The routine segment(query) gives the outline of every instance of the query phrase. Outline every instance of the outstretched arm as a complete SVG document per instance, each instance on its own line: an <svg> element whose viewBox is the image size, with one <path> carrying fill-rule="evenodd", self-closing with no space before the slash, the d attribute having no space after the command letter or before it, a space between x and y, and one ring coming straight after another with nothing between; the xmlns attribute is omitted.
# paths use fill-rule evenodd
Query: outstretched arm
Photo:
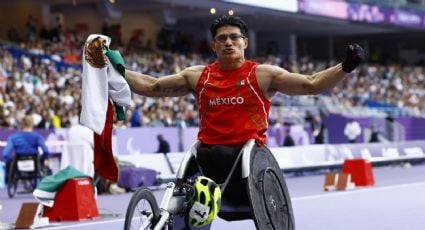
<svg viewBox="0 0 425 230"><path fill-rule="evenodd" d="M348 47L347 52L347 56L343 62L320 72L310 75L304 75L295 73L291 73L281 68L274 66L263 65L258 67L257 73L258 75L270 73L271 78L269 82L259 79L260 85L263 81L263 89L267 91L269 96L271 96L276 92L281 92L290 95L307 95L318 94L333 87L345 77L349 73L359 66L364 59L364 51L360 46L353 44Z"/></svg>
<svg viewBox="0 0 425 230"><path fill-rule="evenodd" d="M333 87L340 81L345 77L346 73L342 69L341 64L336 65L313 75L304 75L295 73L291 73L279 67L275 66L259 66L257 72L258 75L263 71L272 72L271 80L267 91L269 96L273 96L274 92L280 92L289 95L308 95L319 94L325 90ZM262 81L259 79L260 83Z"/></svg>
<svg viewBox="0 0 425 230"><path fill-rule="evenodd" d="M132 91L141 95L154 97L177 96L182 96L187 94L193 90L196 86L197 81L204 67L205 66L195 66L187 68L180 72L175 74L163 77L157 78L129 70L125 70L125 65L124 60L118 51L109 50L107 42L105 38L99 36L87 42L85 46L85 59L93 68L103 68L107 66L106 56L108 56L109 60L114 68L124 76Z"/></svg>
<svg viewBox="0 0 425 230"><path fill-rule="evenodd" d="M182 96L192 92L201 73L204 67L202 66L194 66L185 69L179 73L171 75L158 78L128 70L126 70L126 79L129 85L131 90L136 93L141 95L153 97L174 96Z"/></svg>
<svg viewBox="0 0 425 230"><path fill-rule="evenodd" d="M130 70L126 70L126 79L129 85L131 90L136 93L145 96L155 97L168 96L182 96L187 94L190 90L186 81L184 77L180 74L176 74L159 78L155 78L151 76L135 72Z"/></svg>

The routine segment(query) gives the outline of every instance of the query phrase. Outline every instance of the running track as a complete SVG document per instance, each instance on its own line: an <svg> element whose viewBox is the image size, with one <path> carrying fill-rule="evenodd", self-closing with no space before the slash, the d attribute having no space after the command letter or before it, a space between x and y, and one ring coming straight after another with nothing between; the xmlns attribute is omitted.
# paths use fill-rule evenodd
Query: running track
<svg viewBox="0 0 425 230"><path fill-rule="evenodd" d="M388 230L425 230L425 165L417 165L409 168L393 167L384 167L374 168L375 186L367 187L358 187L350 191L336 192L323 192L322 187L324 179L324 174L316 174L297 176L286 175L287 184L292 198L297 230L379 230L383 229ZM121 195L103 195L98 197L97 204L102 218L90 221L55 223L56 226L47 227L42 229L76 229L83 230L94 229L111 230L122 229L126 207L132 194L123 194ZM28 194L17 195L14 199L9 199L4 188L0 192L0 204L4 207L0 212L0 222L14 222L22 202L34 202L32 195ZM249 230L256 228L251 220L244 221L228 222L217 218L214 222L212 229L240 229ZM154 191L158 200L162 196L162 190Z"/></svg>

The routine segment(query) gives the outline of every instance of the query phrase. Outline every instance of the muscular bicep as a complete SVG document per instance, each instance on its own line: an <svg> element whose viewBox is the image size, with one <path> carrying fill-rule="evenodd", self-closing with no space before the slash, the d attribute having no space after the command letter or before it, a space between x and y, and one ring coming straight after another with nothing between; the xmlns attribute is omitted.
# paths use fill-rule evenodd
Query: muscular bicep
<svg viewBox="0 0 425 230"><path fill-rule="evenodd" d="M190 85L187 80L183 73L180 73L162 77L157 78L147 75L142 74L132 71L126 70L126 79L132 91L138 94L146 96L157 97L170 96L168 97L178 96L182 96L188 94L191 90Z"/></svg>
<svg viewBox="0 0 425 230"><path fill-rule="evenodd" d="M305 75L294 73L290 73L282 68L276 67L276 70L271 74L272 78L270 86L277 91L290 95L305 95L318 94L332 88L339 82L344 79L347 74L342 70L342 64L338 64L316 73L312 75Z"/></svg>
<svg viewBox="0 0 425 230"><path fill-rule="evenodd" d="M173 74L175 75L171 75L159 78L153 85L153 91L157 94L161 94L158 96L183 96L191 92L191 89L189 84L183 74Z"/></svg>
<svg viewBox="0 0 425 230"><path fill-rule="evenodd" d="M291 73L286 70L276 66L270 66L264 65L259 68L257 73L260 77L259 82L262 87L264 91L266 91L270 98L272 96L277 92L280 92L289 95L301 95L312 94L316 93L314 85L312 84L312 80L311 76L301 75L302 74Z"/></svg>
<svg viewBox="0 0 425 230"><path fill-rule="evenodd" d="M273 78L271 85L276 91L281 92L285 94L292 95L304 95L315 94L317 93L313 84L312 83L311 78L310 76L293 73L287 72L289 71L284 70L283 72Z"/></svg>

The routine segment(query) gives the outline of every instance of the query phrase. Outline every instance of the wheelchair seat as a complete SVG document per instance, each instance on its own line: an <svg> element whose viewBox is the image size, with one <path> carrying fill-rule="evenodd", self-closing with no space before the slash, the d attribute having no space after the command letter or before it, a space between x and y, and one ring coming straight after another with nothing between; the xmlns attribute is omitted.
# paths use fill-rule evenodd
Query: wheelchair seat
<svg viewBox="0 0 425 230"><path fill-rule="evenodd" d="M247 181L242 179L242 167L241 162L238 158L242 148L234 148L217 145L218 146L206 147L198 146L196 160L202 170L202 174L210 178L221 185L222 190L227 178L229 175L232 168L236 161L238 161L235 166L235 168L227 183L226 187L222 193L222 202L220 210L218 214L219 217L228 221L231 221L247 219L252 219L252 215L250 209L248 195L245 189Z"/></svg>
<svg viewBox="0 0 425 230"><path fill-rule="evenodd" d="M291 230L295 229L294 219L292 211L292 206L282 172L271 151L266 146L258 147L254 139L247 141L243 148L231 148L223 146L215 146L204 148L199 141L195 142L186 154L181 163L177 175L177 180L184 180L198 174L202 174L212 179L217 183L222 185L222 204L218 216L223 219L230 221L248 219L253 219L257 229L280 229Z"/></svg>
<svg viewBox="0 0 425 230"><path fill-rule="evenodd" d="M24 185L25 190L32 190L36 187L38 180L43 177L43 173L42 169L39 155L15 155L12 160L8 170L7 181L8 196L13 199L19 187L19 181L23 182L23 187Z"/></svg>

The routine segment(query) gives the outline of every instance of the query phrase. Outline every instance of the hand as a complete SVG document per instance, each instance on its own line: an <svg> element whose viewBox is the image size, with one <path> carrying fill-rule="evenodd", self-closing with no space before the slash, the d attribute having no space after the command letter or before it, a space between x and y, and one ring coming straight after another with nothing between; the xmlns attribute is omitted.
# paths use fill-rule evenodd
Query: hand
<svg viewBox="0 0 425 230"><path fill-rule="evenodd" d="M97 37L92 40L88 42L85 44L84 55L86 60L92 67L97 68L104 68L107 64L106 58L104 54L104 50L106 46L106 40L101 37Z"/></svg>
<svg viewBox="0 0 425 230"><path fill-rule="evenodd" d="M365 52L362 47L355 43L348 45L346 53L346 57L342 63L342 68L344 72L349 73L350 73L356 68L364 61L365 57Z"/></svg>
<svg viewBox="0 0 425 230"><path fill-rule="evenodd" d="M44 158L43 165L46 167L50 166L49 165L49 160L47 157L45 160Z"/></svg>

